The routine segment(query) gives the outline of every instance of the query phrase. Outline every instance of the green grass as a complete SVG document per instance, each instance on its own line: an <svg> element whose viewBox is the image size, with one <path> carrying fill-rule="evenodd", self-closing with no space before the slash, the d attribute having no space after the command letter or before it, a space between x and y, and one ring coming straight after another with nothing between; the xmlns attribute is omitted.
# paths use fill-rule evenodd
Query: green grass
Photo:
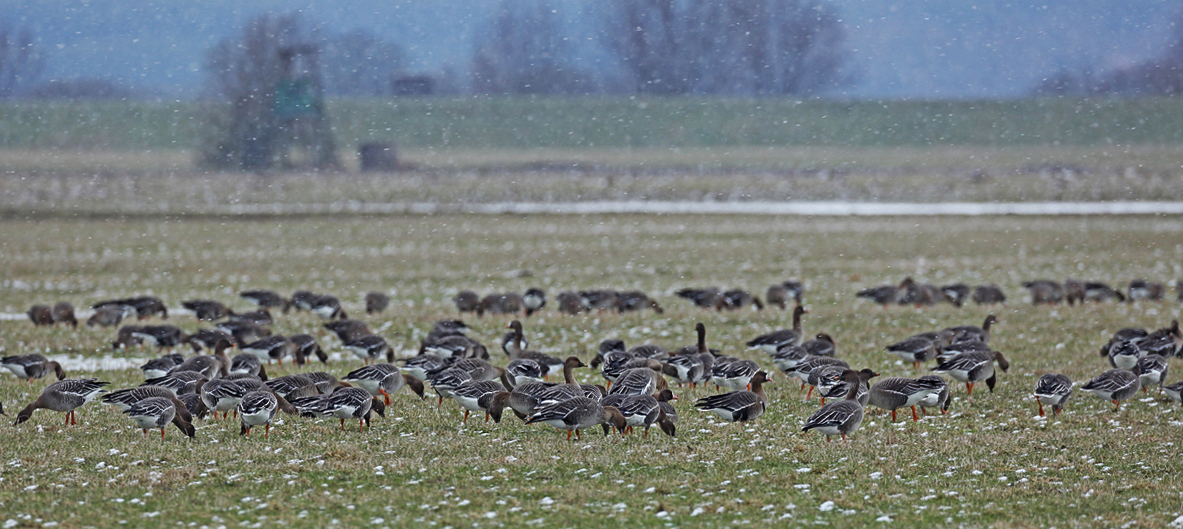
<svg viewBox="0 0 1183 529"><path fill-rule="evenodd" d="M395 300L385 315L364 318L397 348L412 348L434 320L455 315L447 300L460 287L488 292L542 285L553 297L559 290L601 287L645 289L666 305L667 314L560 316L549 310L525 323L532 346L554 354L577 354L587 361L602 338L672 347L692 342L694 321L706 322L710 346L769 365L763 354L742 348L743 340L786 324L786 313L772 311L723 314L694 310L670 294L678 287L716 284L757 290L791 276L808 281L806 331L833 334L842 358L890 377L912 374L881 348L916 331L980 321L992 310L1001 318L990 343L1012 361L995 394L957 391L952 414L894 424L872 414L847 446L796 432L815 406L779 377L771 386L769 412L747 427L717 424L691 410L693 393L681 389L679 437L604 438L593 432L571 445L550 427L527 427L517 422L460 426L455 404L442 410L401 393L389 416L364 433L337 430L336 424L285 417L270 439L239 437L233 423L201 422L196 440L144 438L124 417L98 404L80 409L80 426L64 430L59 415L41 410L25 425L0 427L0 518L31 528L53 520L63 527L274 524L408 526L565 526L714 527L736 523L865 526L886 515L902 526L1037 527L1162 526L1179 516L1178 435L1183 409L1151 395L1128 401L1121 412L1078 390L1059 419L1039 422L1029 393L1038 375L1055 370L1081 381L1109 367L1095 352L1113 330L1129 325L1157 327L1180 315L1177 303L1048 308L1026 305L1019 282L1040 277L1085 277L1119 284L1138 276L1164 281L1181 276L1183 219L1175 218L820 219L674 216L476 217L442 215L426 217L220 219L210 218L0 220L1 311L20 312L35 302L67 300L80 307L105 297L154 292L173 306L190 297L211 297L245 308L234 293L248 287L334 292L356 313L365 290L386 290ZM897 280L907 274L929 282L998 282L1013 299L1006 307L877 308L854 300L857 288ZM0 347L7 354L35 351L103 356L114 330L33 328L27 321L0 321ZM47 382L20 382L0 375L0 399L11 416ZM471 319L478 339L491 344L504 332L505 318ZM307 314L280 318L276 332L314 331L322 322ZM140 382L138 372L96 373L120 387ZM361 363L345 359L322 368L341 375ZM191 331L199 325L189 317L169 320ZM598 380L598 374L582 369L581 380ZM321 342L338 351L334 337Z"/></svg>
<svg viewBox="0 0 1183 529"><path fill-rule="evenodd" d="M430 149L517 149L540 148L571 149L745 146L914 147L955 146L1010 147L1045 146L1174 145L1183 143L1183 133L1177 125L1183 113L1183 101L1176 99L1044 99L1001 101L840 102L811 100L691 98L641 99L605 97L601 98L446 98L331 101L328 107L338 143L351 151L363 141L392 141L403 147ZM125 151L195 149L204 129L203 102L92 102L53 103L21 102L0 105L0 148L40 149L57 148Z"/></svg>

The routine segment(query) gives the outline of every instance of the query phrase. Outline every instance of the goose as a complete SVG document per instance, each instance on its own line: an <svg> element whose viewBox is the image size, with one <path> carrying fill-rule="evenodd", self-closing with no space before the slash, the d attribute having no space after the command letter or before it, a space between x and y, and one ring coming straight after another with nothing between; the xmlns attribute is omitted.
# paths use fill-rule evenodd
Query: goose
<svg viewBox="0 0 1183 529"><path fill-rule="evenodd" d="M826 436L828 443L833 435L840 435L845 445L847 441L846 437L857 430L864 417L864 409L857 399L858 388L861 384L862 380L858 372L851 370L846 370L841 377L848 385L848 392L843 400L839 400L823 406L815 412L808 418L803 426L802 431L816 430Z"/></svg>
<svg viewBox="0 0 1183 529"><path fill-rule="evenodd" d="M320 295L309 302L310 307L308 310L324 319L347 319L348 316L341 306L340 302L336 297L329 295Z"/></svg>
<svg viewBox="0 0 1183 529"><path fill-rule="evenodd" d="M523 311L523 299L518 293L509 292L508 293L490 294L481 299L476 311L478 317L483 316L487 312L491 314L515 314Z"/></svg>
<svg viewBox="0 0 1183 529"><path fill-rule="evenodd" d="M187 394L176 397L182 404L190 416L204 419L207 415L209 411L202 401L199 394ZM179 414L181 408L179 406L177 409Z"/></svg>
<svg viewBox="0 0 1183 529"><path fill-rule="evenodd" d="M1129 341L1119 343L1109 348L1108 359L1112 367L1127 370L1131 370L1135 368L1140 358L1147 354L1139 346L1139 342L1134 342Z"/></svg>
<svg viewBox="0 0 1183 529"><path fill-rule="evenodd" d="M188 341L196 353L205 350L213 350L220 341L225 341L232 345L235 345L235 338L231 333L223 329L217 328L211 329L198 329L194 334L190 335Z"/></svg>
<svg viewBox="0 0 1183 529"><path fill-rule="evenodd" d="M388 363L394 361L394 354L392 349L382 337L375 335L368 335L356 339L345 344L345 348L351 351L356 356L367 364L374 363L384 357Z"/></svg>
<svg viewBox="0 0 1183 529"><path fill-rule="evenodd" d="M1166 287L1163 283L1152 282L1142 279L1133 279L1128 286L1128 301L1161 301L1166 293Z"/></svg>
<svg viewBox="0 0 1183 529"><path fill-rule="evenodd" d="M502 378L503 383L507 389L511 389L523 383L534 381L542 381L542 368L535 360L518 358L511 360L505 368L505 372Z"/></svg>
<svg viewBox="0 0 1183 529"><path fill-rule="evenodd" d="M940 287L940 291L944 300L949 302L959 309L969 297L972 289L967 285L963 283L957 283L955 284L947 285Z"/></svg>
<svg viewBox="0 0 1183 529"><path fill-rule="evenodd" d="M938 348L937 359L938 363L944 362L959 355L971 353L977 353L991 355L993 350L985 343L978 341L967 341L941 346Z"/></svg>
<svg viewBox="0 0 1183 529"><path fill-rule="evenodd" d="M919 404L923 413L927 415L927 409L939 407L942 414L946 414L951 406L951 393L948 384L944 378L936 375L926 375L918 378L917 380L928 381L941 387L938 391L931 393L920 401Z"/></svg>
<svg viewBox="0 0 1183 529"><path fill-rule="evenodd" d="M188 335L178 328L171 325L158 325L154 326L145 326L133 328L130 333L133 337L148 341L152 344L161 349L165 349L188 343L189 339Z"/></svg>
<svg viewBox="0 0 1183 529"><path fill-rule="evenodd" d="M141 386L150 386L152 385L164 387L168 389L178 396L189 393L196 393L200 391L200 387L210 380L204 374L194 371L173 371L161 377L147 379Z"/></svg>
<svg viewBox="0 0 1183 529"><path fill-rule="evenodd" d="M1164 383L1168 375L1168 364L1165 358L1158 354L1148 354L1138 360L1132 371L1139 376L1141 389L1145 393L1148 387L1158 385L1161 394Z"/></svg>
<svg viewBox="0 0 1183 529"><path fill-rule="evenodd" d="M435 322L421 342L420 349L420 353L424 352L424 348L438 340L450 336L463 336L469 328L462 320L454 319L443 319Z"/></svg>
<svg viewBox="0 0 1183 529"><path fill-rule="evenodd" d="M952 331L946 330L939 333L934 337L929 333L913 336L899 342L886 346L887 351L898 356L903 360L912 364L915 370L919 370L922 365L937 356L941 347L951 345L954 335Z"/></svg>
<svg viewBox="0 0 1183 529"><path fill-rule="evenodd" d="M213 412L215 420L218 416L218 412L223 412L223 418L227 417L229 412L236 409L239 402L249 391L236 382L219 379L215 379L203 384L199 393L204 405Z"/></svg>
<svg viewBox="0 0 1183 529"><path fill-rule="evenodd" d="M329 373L320 371L303 372L303 376L311 380L316 386L320 393L329 393L340 387L352 387L348 384L343 384L333 375Z"/></svg>
<svg viewBox="0 0 1183 529"><path fill-rule="evenodd" d="M427 381L431 374L438 372L446 368L448 364L445 360L432 354L420 354L420 355L405 359L403 368L408 375L421 381Z"/></svg>
<svg viewBox="0 0 1183 529"><path fill-rule="evenodd" d="M230 333L233 337L233 343L240 344L247 344L256 342L273 334L271 330L256 323L248 321L243 321L227 320L217 324L217 329Z"/></svg>
<svg viewBox="0 0 1183 529"><path fill-rule="evenodd" d="M730 422L747 422L758 418L767 407L768 399L762 385L768 381L765 371L759 371L751 380L751 390L739 390L726 393L708 396L700 399L695 403L695 407L703 411L715 414L722 420Z"/></svg>
<svg viewBox="0 0 1183 529"><path fill-rule="evenodd" d="M974 351L956 355L943 360L935 367L930 370L937 373L945 373L957 380L967 384L967 395L972 394L972 389L975 383L984 380L992 393L996 382L996 375L994 367L995 361L1004 372L1008 371L1009 363L1000 351Z"/></svg>
<svg viewBox="0 0 1183 529"><path fill-rule="evenodd" d="M105 391L102 387L110 384L96 379L68 379L55 382L45 387L35 400L19 412L14 425L18 425L30 419L34 411L38 409L46 409L66 413L66 426L77 424L75 410L84 405Z"/></svg>
<svg viewBox="0 0 1183 529"><path fill-rule="evenodd" d="M1121 292L1102 282L1085 282L1084 287L1084 296L1081 302L1088 301L1099 302L1097 303L1113 300L1117 302L1125 302L1125 296Z"/></svg>
<svg viewBox="0 0 1183 529"><path fill-rule="evenodd" d="M286 314L291 302L273 291L260 289L253 289L240 292L239 296L254 303L259 307L264 308L281 308Z"/></svg>
<svg viewBox="0 0 1183 529"><path fill-rule="evenodd" d="M269 437L269 430L276 411L279 405L277 396L269 391L253 391L245 394L239 402L236 409L241 422L240 436L248 436L252 428L261 425L265 425L265 438Z"/></svg>
<svg viewBox="0 0 1183 529"><path fill-rule="evenodd" d="M343 319L336 321L328 322L323 325L324 328L334 333L340 340L344 344L372 334L367 325L363 322L351 319Z"/></svg>
<svg viewBox="0 0 1183 529"><path fill-rule="evenodd" d="M956 326L943 329L953 333L952 343L957 343L973 341L978 341L984 343L988 343L990 336L990 332L992 325L998 321L994 314L989 314L985 319L981 327L970 325Z"/></svg>
<svg viewBox="0 0 1183 529"><path fill-rule="evenodd" d="M512 356L511 347L513 347L514 340L516 340L516 333L511 329L502 336L500 344L503 352L508 356ZM524 349L528 347L528 341L523 335L521 346Z"/></svg>
<svg viewBox="0 0 1183 529"><path fill-rule="evenodd" d="M770 355L775 355L780 347L786 345L802 345L803 335L801 328L801 315L809 313L802 305L798 305L793 309L792 318L793 325L791 329L782 329L759 336L745 343L748 347L760 349Z"/></svg>
<svg viewBox="0 0 1183 529"><path fill-rule="evenodd" d="M1093 378L1081 388L1088 391L1100 398L1112 401L1115 405L1115 412L1120 409L1120 402L1134 396L1138 391L1140 384L1139 377L1131 371L1120 369L1111 369Z"/></svg>
<svg viewBox="0 0 1183 529"><path fill-rule="evenodd" d="M919 421L915 406L934 393L938 394L944 384L938 383L932 379L922 380L897 377L888 377L874 384L870 389L869 404L890 411L892 415L892 422L896 421L898 409L907 407L911 408L914 421Z"/></svg>
<svg viewBox="0 0 1183 529"><path fill-rule="evenodd" d="M718 364L712 374L712 378L715 382L717 386L725 387L731 390L751 390L751 379L760 371L760 366L755 362L751 360L737 360L724 364L721 370Z"/></svg>
<svg viewBox="0 0 1183 529"><path fill-rule="evenodd" d="M256 376L263 380L267 380L266 370L258 357L250 353L240 353L231 359L231 363L229 371L230 374L248 374Z"/></svg>
<svg viewBox="0 0 1183 529"><path fill-rule="evenodd" d="M95 310L91 317L87 319L86 326L91 327L97 326L106 327L117 326L122 322L123 318L129 315L129 308L122 306L105 306Z"/></svg>
<svg viewBox="0 0 1183 529"><path fill-rule="evenodd" d="M808 356L795 364L792 368L784 371L785 377L792 377L796 378L801 382L800 389L804 389L806 384L809 383L810 376L814 370L824 366L833 366L835 365L849 368L849 365L843 360L827 357Z"/></svg>
<svg viewBox="0 0 1183 529"><path fill-rule="evenodd" d="M1038 380L1033 394L1039 405L1039 417L1045 416L1043 405L1052 405L1053 415L1058 415L1067 399L1071 396L1073 384L1070 378L1061 374L1049 373L1041 376Z"/></svg>
<svg viewBox="0 0 1183 529"><path fill-rule="evenodd" d="M232 315L233 311L218 301L210 300L197 299L184 301L180 304L187 309L193 311L196 318L201 321L208 321L212 322Z"/></svg>
<svg viewBox="0 0 1183 529"><path fill-rule="evenodd" d="M268 390L274 392L288 401L298 398L317 395L324 393L313 379L305 374L300 373L270 379L264 383Z"/></svg>
<svg viewBox="0 0 1183 529"><path fill-rule="evenodd" d="M78 326L78 322L75 316L74 308L69 302L59 302L54 304L51 309L53 324L64 323L76 329Z"/></svg>
<svg viewBox="0 0 1183 529"><path fill-rule="evenodd" d="M1163 389L1171 399L1183 405L1183 381L1163 387Z"/></svg>
<svg viewBox="0 0 1183 529"><path fill-rule="evenodd" d="M716 300L714 308L718 311L729 310L740 310L748 305L752 305L758 310L763 310L764 305L760 298L742 289L732 289L722 293Z"/></svg>
<svg viewBox="0 0 1183 529"><path fill-rule="evenodd" d="M860 377L860 383L856 393L855 399L863 406L867 406L870 398L870 392L869 379L880 375L869 368L859 371ZM839 399L844 398L850 390L850 383L843 378L839 377L838 381L832 385L828 391L823 395L823 399ZM934 378L943 381L940 377L929 377Z"/></svg>
<svg viewBox="0 0 1183 529"><path fill-rule="evenodd" d="M1032 300L1032 305L1047 304L1058 304L1064 300L1064 289L1062 285L1056 281L1046 280L1036 280L1034 281L1023 282L1023 286L1029 290Z"/></svg>
<svg viewBox="0 0 1183 529"><path fill-rule="evenodd" d="M804 288L802 283L798 281L786 281L784 282L770 286L766 292L765 300L770 305L778 306L781 310L785 310L789 300L793 300L796 305L801 305Z"/></svg>
<svg viewBox="0 0 1183 529"><path fill-rule="evenodd" d="M658 314L664 314L664 310L658 303L643 292L634 290L630 291L620 292L617 298L615 307L618 313L634 312L646 309L651 309Z"/></svg>
<svg viewBox="0 0 1183 529"><path fill-rule="evenodd" d="M703 289L684 288L675 292L676 296L689 300L696 306L707 309L715 308L719 297L722 291L716 287L708 287Z"/></svg>
<svg viewBox="0 0 1183 529"><path fill-rule="evenodd" d="M894 285L883 285L862 289L855 294L856 297L868 299L884 307L895 304L900 297L900 289Z"/></svg>
<svg viewBox="0 0 1183 529"><path fill-rule="evenodd" d="M528 317L542 309L546 304L546 296L544 291L539 288L531 288L526 290L523 296L523 304L525 308L525 316Z"/></svg>
<svg viewBox="0 0 1183 529"><path fill-rule="evenodd" d="M972 297L973 302L978 305L999 304L1005 304L1006 300L1006 296L1000 287L994 284L978 285L974 290Z"/></svg>
<svg viewBox="0 0 1183 529"><path fill-rule="evenodd" d="M367 315L371 315L381 313L389 306L390 298L386 294L379 292L372 291L367 293L364 297L365 310Z"/></svg>
<svg viewBox="0 0 1183 529"><path fill-rule="evenodd" d="M569 291L564 291L559 293L557 297L558 309L562 314L575 315L588 311L588 307L585 305L584 300L579 294Z"/></svg>
<svg viewBox="0 0 1183 529"><path fill-rule="evenodd" d="M842 380L842 373L850 367L842 364L831 364L819 366L813 369L806 380L810 387L805 399L808 401L816 387L823 405L825 396L831 388Z"/></svg>
<svg viewBox="0 0 1183 529"><path fill-rule="evenodd" d="M459 313L472 312L477 312L480 306L480 297L476 292L465 290L460 292L452 299Z"/></svg>
<svg viewBox="0 0 1183 529"><path fill-rule="evenodd" d="M809 356L805 349L796 345L782 345L772 357L773 362L779 370L786 373L794 369L797 364Z"/></svg>
<svg viewBox="0 0 1183 529"><path fill-rule="evenodd" d="M7 356L0 359L0 365L12 372L18 378L31 382L35 379L43 378L46 374L53 372L59 381L66 379L67 375L60 363L48 360L45 356L35 353L23 355Z"/></svg>
<svg viewBox="0 0 1183 529"><path fill-rule="evenodd" d="M534 360L544 369L543 375L546 379L552 374L558 373L564 367L564 360L535 351L524 350L522 326L520 320L513 320L506 327L512 330L515 339L509 345L510 358L526 358Z"/></svg>
<svg viewBox="0 0 1183 529"><path fill-rule="evenodd" d="M52 326L54 322L52 310L50 306L41 304L35 304L26 313L32 323L36 326Z"/></svg>
<svg viewBox="0 0 1183 529"><path fill-rule="evenodd" d="M451 396L465 411L462 424L466 423L471 411L485 412L485 421L487 422L489 418L488 410L495 395L499 393L506 392L506 388L500 383L490 380L468 380L451 389Z"/></svg>
<svg viewBox="0 0 1183 529"><path fill-rule="evenodd" d="M619 376L636 357L627 351L617 351L613 350L598 356L592 363L592 367L596 367L598 359L602 377L607 381L609 390Z"/></svg>
<svg viewBox="0 0 1183 529"><path fill-rule="evenodd" d="M162 442L165 437L165 427L177 418L177 408L172 399L160 397L151 397L142 400L123 411L142 431L146 439L148 429L160 429ZM192 425L181 420L188 428L182 427L182 431L191 438L195 438L195 430Z"/></svg>
<svg viewBox="0 0 1183 529"><path fill-rule="evenodd" d="M173 422L182 432L191 437L192 421L196 413L192 412L182 398L175 395L168 389L158 386L139 386L115 391L104 394L100 399L102 403L112 405L121 411L125 411L144 399L156 397L164 398L173 402L176 410ZM200 405L198 409L203 409L205 405ZM199 417L204 418L204 411ZM194 394L198 399L199 395Z"/></svg>
<svg viewBox="0 0 1183 529"><path fill-rule="evenodd" d="M680 386L684 383L689 383L692 387L705 376L709 377L712 366L707 367L704 355L710 355L705 343L706 330L704 324L700 322L695 325L697 340L695 345L680 348L675 355L667 359L662 369L663 373L677 380Z"/></svg>
<svg viewBox="0 0 1183 529"><path fill-rule="evenodd" d="M387 363L379 363L360 368L349 372L342 380L350 382L367 391L374 397L383 396L385 405L389 406L391 402L391 395L405 386L409 386L420 398L424 399L424 386L420 380L409 375L403 375L397 366Z"/></svg>
<svg viewBox="0 0 1183 529"><path fill-rule="evenodd" d="M1138 344L1139 348L1143 350L1148 354L1159 354L1166 357L1179 355L1179 351L1180 345L1183 345L1183 331L1181 331L1178 320L1172 320L1171 325L1167 327L1158 329L1150 333L1142 340Z"/></svg>
<svg viewBox="0 0 1183 529"><path fill-rule="evenodd" d="M1109 356L1111 349L1115 346L1125 342L1138 342L1144 339L1150 334L1146 329L1138 328L1122 328L1115 332L1108 342L1100 348L1100 356L1105 357Z"/></svg>
<svg viewBox="0 0 1183 529"><path fill-rule="evenodd" d="M568 432L568 441L570 441L572 431L574 431L577 439L581 439L581 430L597 425L604 425L605 435L607 435L609 426L614 427L619 431L623 432L626 426L625 418L617 408L611 407L604 407L594 400L582 396L538 408L525 424L543 423Z"/></svg>
<svg viewBox="0 0 1183 529"><path fill-rule="evenodd" d="M823 356L832 357L836 355L836 344L833 338L829 335L825 333L818 333L814 339L804 342L800 344L807 354L817 356Z"/></svg>
<svg viewBox="0 0 1183 529"><path fill-rule="evenodd" d="M630 348L627 352L638 358L655 359L661 360L666 358L670 355L667 350L659 345L653 344L646 344Z"/></svg>
<svg viewBox="0 0 1183 529"><path fill-rule="evenodd" d="M496 423L500 423L504 408L508 405L518 417L524 421L533 414L539 403L541 398L546 395L547 390L557 385L545 382L527 382L514 387L511 391L495 394L487 411Z"/></svg>
<svg viewBox="0 0 1183 529"><path fill-rule="evenodd" d="M449 367L431 375L429 380L433 390L437 393L438 397L437 408L442 405L443 398L451 398L452 390L467 381L474 379L473 375L467 370L455 367Z"/></svg>
<svg viewBox="0 0 1183 529"><path fill-rule="evenodd" d="M661 376L660 365L655 362L656 366L633 368L624 370L613 384L608 394L652 394L668 387L665 378Z"/></svg>
<svg viewBox="0 0 1183 529"><path fill-rule="evenodd" d="M139 367L143 373L145 379L159 378L166 375L185 361L184 356L178 353L170 353L148 361Z"/></svg>
<svg viewBox="0 0 1183 529"><path fill-rule="evenodd" d="M444 359L483 357L487 356L487 350L481 343L474 339L462 334L456 334L435 339L429 344L423 344L422 349L424 353L432 354Z"/></svg>
<svg viewBox="0 0 1183 529"><path fill-rule="evenodd" d="M284 358L292 354L295 348L294 344L285 336L281 335L272 335L257 341L243 345L241 348L242 352L255 355L261 362L266 361L269 365L272 360L276 360L281 367Z"/></svg>
<svg viewBox="0 0 1183 529"><path fill-rule="evenodd" d="M616 407L625 418L627 433L631 433L634 427L644 427L644 436L647 438L651 426L656 423L668 436L675 437L676 429L674 423L669 420L664 410L659 403L665 401L676 400L672 393L667 389L654 396L646 395L636 395L620 396L618 404L601 403L600 405Z"/></svg>
<svg viewBox="0 0 1183 529"><path fill-rule="evenodd" d="M266 308L243 313L233 313L228 316L228 321L237 322L247 322L256 324L262 326L266 326L274 324L274 319L270 312Z"/></svg>
<svg viewBox="0 0 1183 529"><path fill-rule="evenodd" d="M385 417L385 407L384 403L373 398L371 394L362 388L341 388L323 397L321 401L321 412L328 416L340 419L341 430L344 431L344 420L349 419L359 419L359 432L364 429L363 424L369 426L371 414L375 413L381 416Z"/></svg>
<svg viewBox="0 0 1183 529"><path fill-rule="evenodd" d="M298 311L307 311L311 310L312 305L320 295L303 289L297 291L293 292L290 298L290 307L294 308Z"/></svg>
<svg viewBox="0 0 1183 529"><path fill-rule="evenodd" d="M609 289L602 289L600 290L590 290L580 291L579 294L583 301L583 305L589 310L595 310L599 312L616 309L619 301L619 292Z"/></svg>
<svg viewBox="0 0 1183 529"><path fill-rule="evenodd" d="M141 297L130 298L124 301L135 309L138 319L144 320L150 317L158 315L167 320L169 316L165 304L159 298L151 296L139 296Z"/></svg>
<svg viewBox="0 0 1183 529"><path fill-rule="evenodd" d="M226 376L230 373L231 361L225 354L225 350L229 348L230 344L228 341L222 340L215 346L213 355L196 355L185 360L170 372L183 371L195 371L204 374L207 378L212 379L222 376Z"/></svg>

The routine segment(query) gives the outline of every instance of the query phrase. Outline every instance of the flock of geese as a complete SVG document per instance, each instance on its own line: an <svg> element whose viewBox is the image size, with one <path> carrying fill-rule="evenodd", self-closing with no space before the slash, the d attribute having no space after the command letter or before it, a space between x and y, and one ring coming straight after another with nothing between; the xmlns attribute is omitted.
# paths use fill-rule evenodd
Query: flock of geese
<svg viewBox="0 0 1183 529"><path fill-rule="evenodd" d="M420 344L419 354L396 365L393 348L362 321L348 318L337 297L300 290L288 298L264 289L241 292L258 309L238 314L216 300L189 300L181 304L198 319L215 325L190 334L172 325L122 325L112 343L115 348L154 345L164 354L140 366L146 380L139 386L110 391L98 379L69 379L62 366L37 353L3 357L0 364L29 383L53 373L58 378L17 414L16 426L29 420L38 408L62 412L67 426L78 423L74 411L96 398L117 408L145 433L159 428L163 440L168 424L195 438L194 420L236 414L242 436L262 425L266 438L276 414L337 419L343 431L347 420L356 420L363 431L374 413L384 417L392 395L406 387L424 400L428 386L437 394L437 409L448 398L464 410L464 423L473 412L500 423L507 409L527 424L543 423L580 437L582 430L597 427L625 435L641 427L646 437L652 425L675 437L678 420L672 383L682 387L715 386L715 393L696 400L695 408L730 423L758 420L770 402L763 386L776 374L755 361L724 355L708 347L706 325L695 324L696 343L673 349L650 343L629 348L621 339L604 339L589 366L576 356L556 357L530 349L522 321L513 319L499 345L507 358L505 365L493 365L488 347L469 335L469 328L461 319L438 320ZM917 406L947 413L953 399L947 377L965 385L968 396L981 381L993 393L999 370L1007 372L1009 360L989 344L996 317L990 314L980 326L964 325L918 333L885 348L918 371L935 361L924 377L882 377L870 368L856 370L839 358L835 340L825 332L807 336L803 329L802 285L790 281L772 286L764 297L768 304L785 307L792 301L792 326L750 338L745 345L768 354L768 362L789 379L798 379L808 401L816 391L822 406L805 419L801 429L846 439L860 427L867 405L890 412L893 423L899 410L908 410L918 422ZM1157 330L1121 328L1100 351L1112 367L1080 387L1116 405L1154 385L1179 402L1183 382L1167 385L1167 357L1183 355L1183 335L1177 321ZM330 321L323 326L365 364L339 379L323 370L268 377L268 365L290 359L300 367L315 357L325 364L329 358L313 334L278 335L271 332L272 312L294 310L312 312ZM934 287L906 279L900 284L864 290L857 295L883 303L926 304L938 299L992 303L1006 300L996 285ZM453 299L461 312L531 315L546 306L546 294L539 288L523 294L462 292ZM559 311L663 309L644 293L597 290L559 294ZM125 319L168 318L168 309L160 298L143 296L97 302L87 325L117 326ZM1099 294L1094 282L1028 282L1037 303L1050 302L1040 293L1054 283L1062 300L1161 299L1164 287L1132 282L1129 296ZM683 289L676 294L708 309L728 310L766 303L745 291L715 289ZM1033 392L1041 417L1047 404L1058 415L1075 387L1067 376L1052 373L1041 376ZM71 305L35 305L27 314L36 325L79 325ZM365 297L367 313L381 312L390 304L387 296L372 292ZM578 384L574 369L597 368L604 384ZM195 354L187 357L177 348L191 348Z"/></svg>

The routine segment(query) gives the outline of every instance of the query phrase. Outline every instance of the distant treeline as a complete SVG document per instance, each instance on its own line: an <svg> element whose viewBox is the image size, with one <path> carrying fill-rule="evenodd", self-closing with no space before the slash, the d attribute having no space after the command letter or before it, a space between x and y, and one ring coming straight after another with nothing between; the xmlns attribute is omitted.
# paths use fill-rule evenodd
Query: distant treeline
<svg viewBox="0 0 1183 529"><path fill-rule="evenodd" d="M1052 98L1007 101L843 102L779 98L471 97L383 99L363 98L329 99L328 110L337 145L348 150L368 141L393 142L401 147L440 148L590 148L732 146L1000 146L1144 144L1183 145L1183 98L1096 99ZM125 101L84 101L65 103L21 101L0 104L0 148L89 148L123 150L166 149L196 149L205 127L209 102L158 103Z"/></svg>

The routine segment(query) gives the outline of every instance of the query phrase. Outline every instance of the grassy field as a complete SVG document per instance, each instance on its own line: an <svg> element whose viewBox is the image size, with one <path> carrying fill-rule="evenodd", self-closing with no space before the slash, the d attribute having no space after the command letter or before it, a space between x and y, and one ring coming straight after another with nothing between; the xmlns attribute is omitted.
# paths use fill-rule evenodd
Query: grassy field
<svg viewBox="0 0 1183 529"><path fill-rule="evenodd" d="M234 423L200 422L196 440L143 438L129 420L96 403L79 410L79 427L61 428L61 416L41 410L26 425L0 427L0 523L15 527L203 526L303 523L319 526L550 527L618 525L653 527L795 524L1002 527L1162 527L1182 515L1183 494L1176 484L1182 408L1154 395L1138 396L1114 414L1110 405L1078 390L1059 419L1039 420L1029 392L1040 374L1054 370L1083 381L1109 367L1095 352L1113 330L1130 325L1156 328L1179 316L1179 303L1033 307L1023 301L1022 280L1073 276L1122 283L1138 276L1163 281L1183 277L1183 218L823 219L673 216L422 216L229 219L195 217L105 219L57 217L0 220L0 312L21 312L34 302L69 301L80 307L106 297L152 292L175 306L183 299L208 296L246 308L234 295L247 287L305 288L337 294L355 314L365 290L383 290L395 298L390 311L365 319L398 349L411 349L436 319L455 315L447 299L460 287L486 292L542 286L553 296L562 289L606 287L645 289L669 309L665 314L561 316L548 309L525 324L532 348L590 359L598 341L611 337L675 347L693 342L693 323L706 322L709 346L771 366L762 353L744 349L743 340L787 324L787 313L772 310L721 314L696 310L671 295L678 287L716 285L756 289L793 276L808 282L806 331L834 334L842 359L893 377L912 373L881 348L912 333L955 324L979 323L992 310L1001 320L990 342L1012 360L996 391L967 398L959 387L951 414L892 424L883 415L871 414L847 446L799 434L800 423L818 406L779 377L770 387L770 410L750 426L723 425L694 412L691 401L706 390L679 390L679 436L605 438L593 432L575 444L550 427L526 427L512 418L503 424L461 423L458 410L399 394L395 406L367 432L339 431L334 423L284 417L269 439L239 437ZM1006 307L884 309L855 301L856 289L907 276L934 282L999 283L1012 299ZM112 329L37 329L26 321L0 321L0 348L7 354L34 352L105 356ZM27 384L2 375L0 397L10 417L48 382ZM507 318L469 318L479 339L491 344L503 333ZM277 332L315 331L322 322L306 314L279 318ZM89 372L122 387L140 382L138 371ZM361 364L348 358L323 367L339 376ZM180 315L169 321L192 331L199 323ZM154 351L132 350L118 355L148 358ZM581 380L599 381L598 373L582 369ZM336 338L322 337L322 345L340 351Z"/></svg>
<svg viewBox="0 0 1183 529"><path fill-rule="evenodd" d="M924 101L862 102L772 99L675 98L671 99L602 98L446 98L330 101L328 109L338 143L351 151L364 141L392 141L403 147L439 149L576 149L740 146L921 147L946 146L1022 147L1045 146L1178 145L1183 143L1183 131L1176 125L1183 114L1183 101L1176 99L1043 99L1004 101ZM46 149L53 148L128 151L194 149L206 126L204 102L91 102L57 103L19 102L0 105L0 148Z"/></svg>

